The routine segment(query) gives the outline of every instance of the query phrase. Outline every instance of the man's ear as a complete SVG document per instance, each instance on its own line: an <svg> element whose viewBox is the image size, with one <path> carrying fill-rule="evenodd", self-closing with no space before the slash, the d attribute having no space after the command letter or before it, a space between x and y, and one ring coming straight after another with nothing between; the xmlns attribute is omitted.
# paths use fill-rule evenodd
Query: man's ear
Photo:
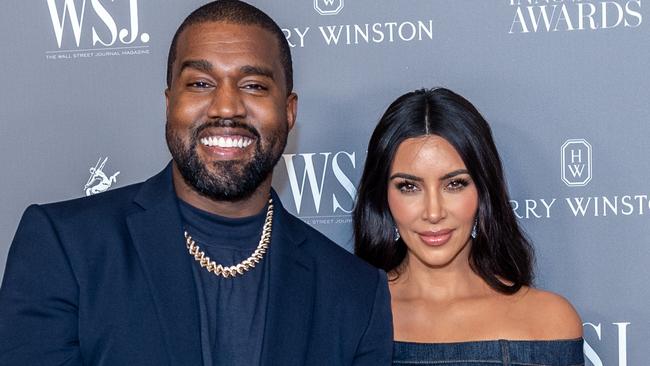
<svg viewBox="0 0 650 366"><path fill-rule="evenodd" d="M286 106L287 122L290 131L292 129L295 123L297 115L297 108L298 96L294 91L287 96Z"/></svg>
<svg viewBox="0 0 650 366"><path fill-rule="evenodd" d="M164 91L166 106L166 114L168 117L169 113L169 101L170 95L169 97L170 91L169 87L164 90Z"/></svg>

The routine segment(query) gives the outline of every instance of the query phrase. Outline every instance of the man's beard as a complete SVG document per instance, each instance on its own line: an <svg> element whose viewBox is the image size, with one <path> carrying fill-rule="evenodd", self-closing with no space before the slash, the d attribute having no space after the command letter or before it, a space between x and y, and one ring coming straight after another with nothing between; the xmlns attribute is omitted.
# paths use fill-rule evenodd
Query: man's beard
<svg viewBox="0 0 650 366"><path fill-rule="evenodd" d="M263 141L258 131L253 127L237 120L225 120L221 119L195 125L190 132L190 143L187 147L179 134L170 128L170 122L166 123L166 138L169 150L185 182L201 195L217 201L239 201L250 197L261 184L272 172L286 146L288 131L286 124ZM200 159L197 152L197 147L200 142L198 136L203 130L216 127L229 127L245 129L256 137L255 142L255 151L251 161L214 161L210 170Z"/></svg>

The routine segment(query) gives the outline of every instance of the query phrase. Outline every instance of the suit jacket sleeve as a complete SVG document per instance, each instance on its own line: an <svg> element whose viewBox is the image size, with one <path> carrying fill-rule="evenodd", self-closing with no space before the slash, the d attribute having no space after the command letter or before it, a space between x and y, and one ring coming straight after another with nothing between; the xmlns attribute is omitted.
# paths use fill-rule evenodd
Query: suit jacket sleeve
<svg viewBox="0 0 650 366"><path fill-rule="evenodd" d="M390 306L390 297L388 289L386 273L378 269L378 278L373 307L366 330L357 349L353 364L355 366L366 366L391 365L392 361L392 348L393 342L392 319L392 314Z"/></svg>
<svg viewBox="0 0 650 366"><path fill-rule="evenodd" d="M51 220L43 208L33 205L25 211L10 249L0 295L0 365L64 365L69 366L82 364L78 336L78 309L79 287L64 249Z"/></svg>

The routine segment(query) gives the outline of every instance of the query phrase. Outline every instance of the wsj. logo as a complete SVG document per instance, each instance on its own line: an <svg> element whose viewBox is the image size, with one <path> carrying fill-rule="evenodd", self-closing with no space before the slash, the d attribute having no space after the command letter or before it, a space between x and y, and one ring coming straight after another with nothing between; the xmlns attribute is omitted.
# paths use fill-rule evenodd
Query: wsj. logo
<svg viewBox="0 0 650 366"><path fill-rule="evenodd" d="M96 46L99 44L106 47L111 47L117 42L118 38L122 45L131 45L139 39L142 43L148 43L150 39L149 33L144 33L140 34L138 14L138 0L129 0L130 20L129 28L123 28L118 31L118 25L114 17L100 0L91 0L90 5L93 11L106 29L98 29L94 25L91 27L92 35L92 46ZM57 0L47 0L48 7L57 43L59 49L62 48L64 35L67 23L69 23L73 33L77 48L81 47L83 26L87 16L86 11L87 0L82 0L80 5L74 0L60 0L57 6Z"/></svg>
<svg viewBox="0 0 650 366"><path fill-rule="evenodd" d="M616 322L611 324L615 326L617 330L618 352L618 366L628 366L627 359L627 327L632 323L628 322ZM600 356L586 340L584 343L584 354L586 359L594 366L604 366L603 362ZM595 324L587 322L583 324L586 336L590 334L592 330L594 331L598 341L602 341L603 337L603 331L601 323ZM586 328L590 328L588 333Z"/></svg>
<svg viewBox="0 0 650 366"><path fill-rule="evenodd" d="M313 4L314 8L319 14L324 15L335 15L339 13L343 9L344 5L344 0L313 0Z"/></svg>
<svg viewBox="0 0 650 366"><path fill-rule="evenodd" d="M356 195L356 189L349 176L344 170L353 171L356 167L356 152L351 152L340 151L335 153L331 152L291 154L282 154L285 163L291 192L296 208L296 213L300 216L306 194L308 186L309 187L314 206L314 210L317 215L321 213L321 204L324 196L328 199L331 193L331 211L327 211L333 215L348 216L352 211L353 200ZM302 169L302 176L299 181L298 169ZM327 174L331 170L332 174Z"/></svg>
<svg viewBox="0 0 650 366"><path fill-rule="evenodd" d="M592 180L592 147L585 139L569 139L562 145L561 149L562 179L567 186L585 186Z"/></svg>

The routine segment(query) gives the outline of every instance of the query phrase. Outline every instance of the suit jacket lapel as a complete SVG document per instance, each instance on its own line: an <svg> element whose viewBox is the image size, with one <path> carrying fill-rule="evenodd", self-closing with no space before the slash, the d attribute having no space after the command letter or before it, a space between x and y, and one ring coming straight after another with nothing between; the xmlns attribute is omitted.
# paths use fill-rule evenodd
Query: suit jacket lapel
<svg viewBox="0 0 650 366"><path fill-rule="evenodd" d="M177 200L172 183L170 165L164 171L144 183L142 188L134 201L144 209L127 217L127 223L137 253L141 261L160 320L161 335L165 341L166 349L171 364L201 365L200 323L196 289L191 270L191 264L184 244L182 226ZM152 333L152 337L160 336Z"/></svg>
<svg viewBox="0 0 650 366"><path fill-rule="evenodd" d="M272 192L276 214L269 253L270 276L269 283L269 302L267 308L266 325L262 358L263 365L304 365L312 321L312 313L314 297L314 272L312 268L312 260L300 247L306 239L306 235L301 226L291 225L290 221L294 220L283 208L277 195Z"/></svg>
<svg viewBox="0 0 650 366"><path fill-rule="evenodd" d="M146 182L134 201L144 209L127 217L127 223L135 248L143 267L155 303L170 364L202 365L201 350L199 308L191 265L184 242L181 219L171 177L171 165L163 171ZM262 358L263 365L303 365L310 335L314 297L314 272L312 268L312 259L300 247L306 239L306 234L301 225L292 225L293 218L284 210L276 193L272 192L276 212L269 254L269 293Z"/></svg>

